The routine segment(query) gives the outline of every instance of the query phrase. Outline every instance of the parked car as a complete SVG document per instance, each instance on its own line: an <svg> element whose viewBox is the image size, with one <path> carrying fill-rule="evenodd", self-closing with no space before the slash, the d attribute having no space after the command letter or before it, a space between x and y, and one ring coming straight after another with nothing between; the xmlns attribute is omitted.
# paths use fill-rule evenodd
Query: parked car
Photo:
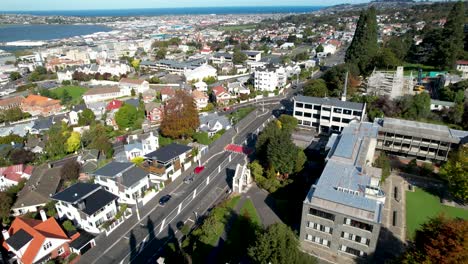
<svg viewBox="0 0 468 264"><path fill-rule="evenodd" d="M190 175L186 177L185 177L183 181L185 184L189 184L193 182L194 180L194 175Z"/></svg>
<svg viewBox="0 0 468 264"><path fill-rule="evenodd" d="M159 203L160 205L164 205L165 204L171 199L171 195L167 194L169 195L165 195L160 198Z"/></svg>
<svg viewBox="0 0 468 264"><path fill-rule="evenodd" d="M195 168L194 171L195 174L199 174L206 168L203 166L199 166Z"/></svg>

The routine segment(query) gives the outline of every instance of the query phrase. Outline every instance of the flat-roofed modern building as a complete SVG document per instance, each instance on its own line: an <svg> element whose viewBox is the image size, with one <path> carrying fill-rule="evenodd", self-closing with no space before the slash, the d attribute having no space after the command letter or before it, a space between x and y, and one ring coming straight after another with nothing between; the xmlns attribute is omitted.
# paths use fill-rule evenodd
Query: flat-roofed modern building
<svg viewBox="0 0 468 264"><path fill-rule="evenodd" d="M465 143L468 139L468 131L455 130L445 126L413 121L391 118L384 118L374 121L380 126L378 134L377 148L386 152L397 155L414 157L421 160L446 161L450 151L456 149L461 143Z"/></svg>
<svg viewBox="0 0 468 264"><path fill-rule="evenodd" d="M358 121L362 121L365 119L366 111L365 113L366 105L362 103L343 101L336 98L325 98L302 96L297 96L293 98L294 106L293 116L297 119L300 126L309 127L316 129L318 133L328 134L334 132L339 132L343 130L343 128L348 126L350 122L354 120Z"/></svg>
<svg viewBox="0 0 468 264"><path fill-rule="evenodd" d="M324 251L328 254L341 259L365 258L375 251L380 231L382 215L385 201L385 193L380 189L381 169L371 167L377 141L378 125L366 122L352 122L343 128L341 135L333 134L330 138L326 147L328 151L325 168L317 182L311 188L303 204L302 217L300 231L300 241L302 249L311 254L320 255Z"/></svg>

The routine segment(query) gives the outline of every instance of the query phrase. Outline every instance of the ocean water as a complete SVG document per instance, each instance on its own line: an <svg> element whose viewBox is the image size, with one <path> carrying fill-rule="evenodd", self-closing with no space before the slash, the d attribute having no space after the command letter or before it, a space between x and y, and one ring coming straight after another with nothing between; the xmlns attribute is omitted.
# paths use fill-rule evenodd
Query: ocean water
<svg viewBox="0 0 468 264"><path fill-rule="evenodd" d="M187 15L194 14L192 15L211 14L258 14L281 13L304 13L314 11L323 8L322 6L277 6L255 7L201 7L179 8L159 8L137 9L104 10L82 10L60 11L0 11L0 14L26 14L42 16L89 16L93 17L112 16L150 16L173 15Z"/></svg>

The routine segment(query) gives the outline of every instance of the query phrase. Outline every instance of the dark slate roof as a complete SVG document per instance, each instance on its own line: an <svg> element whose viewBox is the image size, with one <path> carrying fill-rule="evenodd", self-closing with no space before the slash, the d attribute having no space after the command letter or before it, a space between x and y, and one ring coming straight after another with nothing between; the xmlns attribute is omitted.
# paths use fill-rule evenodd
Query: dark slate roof
<svg viewBox="0 0 468 264"><path fill-rule="evenodd" d="M14 248L17 252L19 250L30 241L33 239L33 236L32 236L24 230L23 229L19 229L16 233L14 233L11 237L6 240L7 244Z"/></svg>
<svg viewBox="0 0 468 264"><path fill-rule="evenodd" d="M153 152L146 154L145 157L165 163L170 161L182 154L192 149L191 147L175 143L172 143Z"/></svg>
<svg viewBox="0 0 468 264"><path fill-rule="evenodd" d="M69 203L74 203L84 198L101 187L97 184L81 183L77 183L56 194L52 196L52 199L63 201Z"/></svg>
<svg viewBox="0 0 468 264"><path fill-rule="evenodd" d="M46 118L42 118L35 121L34 124L33 129L40 130L44 130L48 129L53 125L53 121L52 117L48 117Z"/></svg>
<svg viewBox="0 0 468 264"><path fill-rule="evenodd" d="M335 107L339 107L349 109L358 110L362 110L364 109L364 105L363 103L359 103L346 101L342 101L337 98L326 98L303 96L299 95L294 98L294 99L297 103L298 102L323 105L330 105Z"/></svg>
<svg viewBox="0 0 468 264"><path fill-rule="evenodd" d="M133 185L146 177L149 174L142 169L137 167L134 167L130 169L122 174L122 179L121 184L127 187L132 187Z"/></svg>
<svg viewBox="0 0 468 264"><path fill-rule="evenodd" d="M110 203L118 199L118 196L115 195L105 190L101 189L99 189L85 199L84 200L85 208L81 211L84 213L88 215L92 215L93 214Z"/></svg>
<svg viewBox="0 0 468 264"><path fill-rule="evenodd" d="M70 247L72 247L74 249L79 250L83 248L85 246L92 240L96 237L95 236L83 230L80 230L79 232L80 236L71 242L70 243Z"/></svg>
<svg viewBox="0 0 468 264"><path fill-rule="evenodd" d="M125 170L133 166L134 166L134 164L129 162L112 162L97 170L93 173L94 175L110 177L113 177Z"/></svg>
<svg viewBox="0 0 468 264"><path fill-rule="evenodd" d="M139 107L140 101L137 99L129 99L125 101L125 104L131 105L137 108Z"/></svg>
<svg viewBox="0 0 468 264"><path fill-rule="evenodd" d="M85 104L80 104L78 105L73 105L71 108L72 111L77 111L75 112L83 111L88 108L86 106Z"/></svg>

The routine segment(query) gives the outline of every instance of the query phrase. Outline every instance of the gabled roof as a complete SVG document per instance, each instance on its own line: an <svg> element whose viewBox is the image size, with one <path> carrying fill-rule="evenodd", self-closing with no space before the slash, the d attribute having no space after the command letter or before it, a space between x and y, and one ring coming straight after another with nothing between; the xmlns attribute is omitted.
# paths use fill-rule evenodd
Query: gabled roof
<svg viewBox="0 0 468 264"><path fill-rule="evenodd" d="M162 95L175 96L175 90L169 87L163 87L160 92L161 94Z"/></svg>
<svg viewBox="0 0 468 264"><path fill-rule="evenodd" d="M137 99L131 98L133 99L127 99L125 102L125 104L131 105L135 107L136 108L138 108L140 104L140 101Z"/></svg>
<svg viewBox="0 0 468 264"><path fill-rule="evenodd" d="M114 93L118 93L120 92L120 88L116 87L102 87L98 88L94 88L90 89L82 95L85 96L96 95Z"/></svg>
<svg viewBox="0 0 468 264"><path fill-rule="evenodd" d="M22 104L24 104L32 106L37 106L44 107L53 105L58 104L60 104L60 101L46 97L32 94L30 95L22 101Z"/></svg>
<svg viewBox="0 0 468 264"><path fill-rule="evenodd" d="M227 93L226 89L222 86L217 86L212 89L216 96L218 96L224 93Z"/></svg>
<svg viewBox="0 0 468 264"><path fill-rule="evenodd" d="M106 107L106 110L110 111L111 110L119 109L123 104L123 102L119 100L113 99L115 100L110 101Z"/></svg>
<svg viewBox="0 0 468 264"><path fill-rule="evenodd" d="M131 187L136 183L140 182L143 179L148 176L148 173L142 169L137 167L134 167L130 169L122 174L120 183L126 187Z"/></svg>
<svg viewBox="0 0 468 264"><path fill-rule="evenodd" d="M191 147L175 143L166 146L145 155L146 158L159 161L159 162L166 163L176 158L182 154L187 152L191 150L192 149Z"/></svg>
<svg viewBox="0 0 468 264"><path fill-rule="evenodd" d="M56 194L51 197L52 199L57 200L63 201L69 203L74 203L78 201L83 199L91 194L101 188L101 186L97 184L79 183L75 183L77 184L72 185L64 190Z"/></svg>
<svg viewBox="0 0 468 264"><path fill-rule="evenodd" d="M94 172L93 174L98 176L113 177L122 172L129 169L134 166L134 164L129 162L112 162Z"/></svg>
<svg viewBox="0 0 468 264"><path fill-rule="evenodd" d="M125 84L142 85L145 81L146 80L132 79L126 78L122 78L119 83L121 84Z"/></svg>
<svg viewBox="0 0 468 264"><path fill-rule="evenodd" d="M63 230L54 218L52 217L44 221L20 217L16 217L8 231L10 235L10 239L3 243L4 248L10 251L10 246L17 247L23 246L30 242L27 248L22 256L20 256L21 262L26 264L33 263L43 244L47 238L62 239L64 243L70 240ZM19 231L21 233L16 236ZM55 250L51 248L50 251ZM25 242L26 240L30 241Z"/></svg>

